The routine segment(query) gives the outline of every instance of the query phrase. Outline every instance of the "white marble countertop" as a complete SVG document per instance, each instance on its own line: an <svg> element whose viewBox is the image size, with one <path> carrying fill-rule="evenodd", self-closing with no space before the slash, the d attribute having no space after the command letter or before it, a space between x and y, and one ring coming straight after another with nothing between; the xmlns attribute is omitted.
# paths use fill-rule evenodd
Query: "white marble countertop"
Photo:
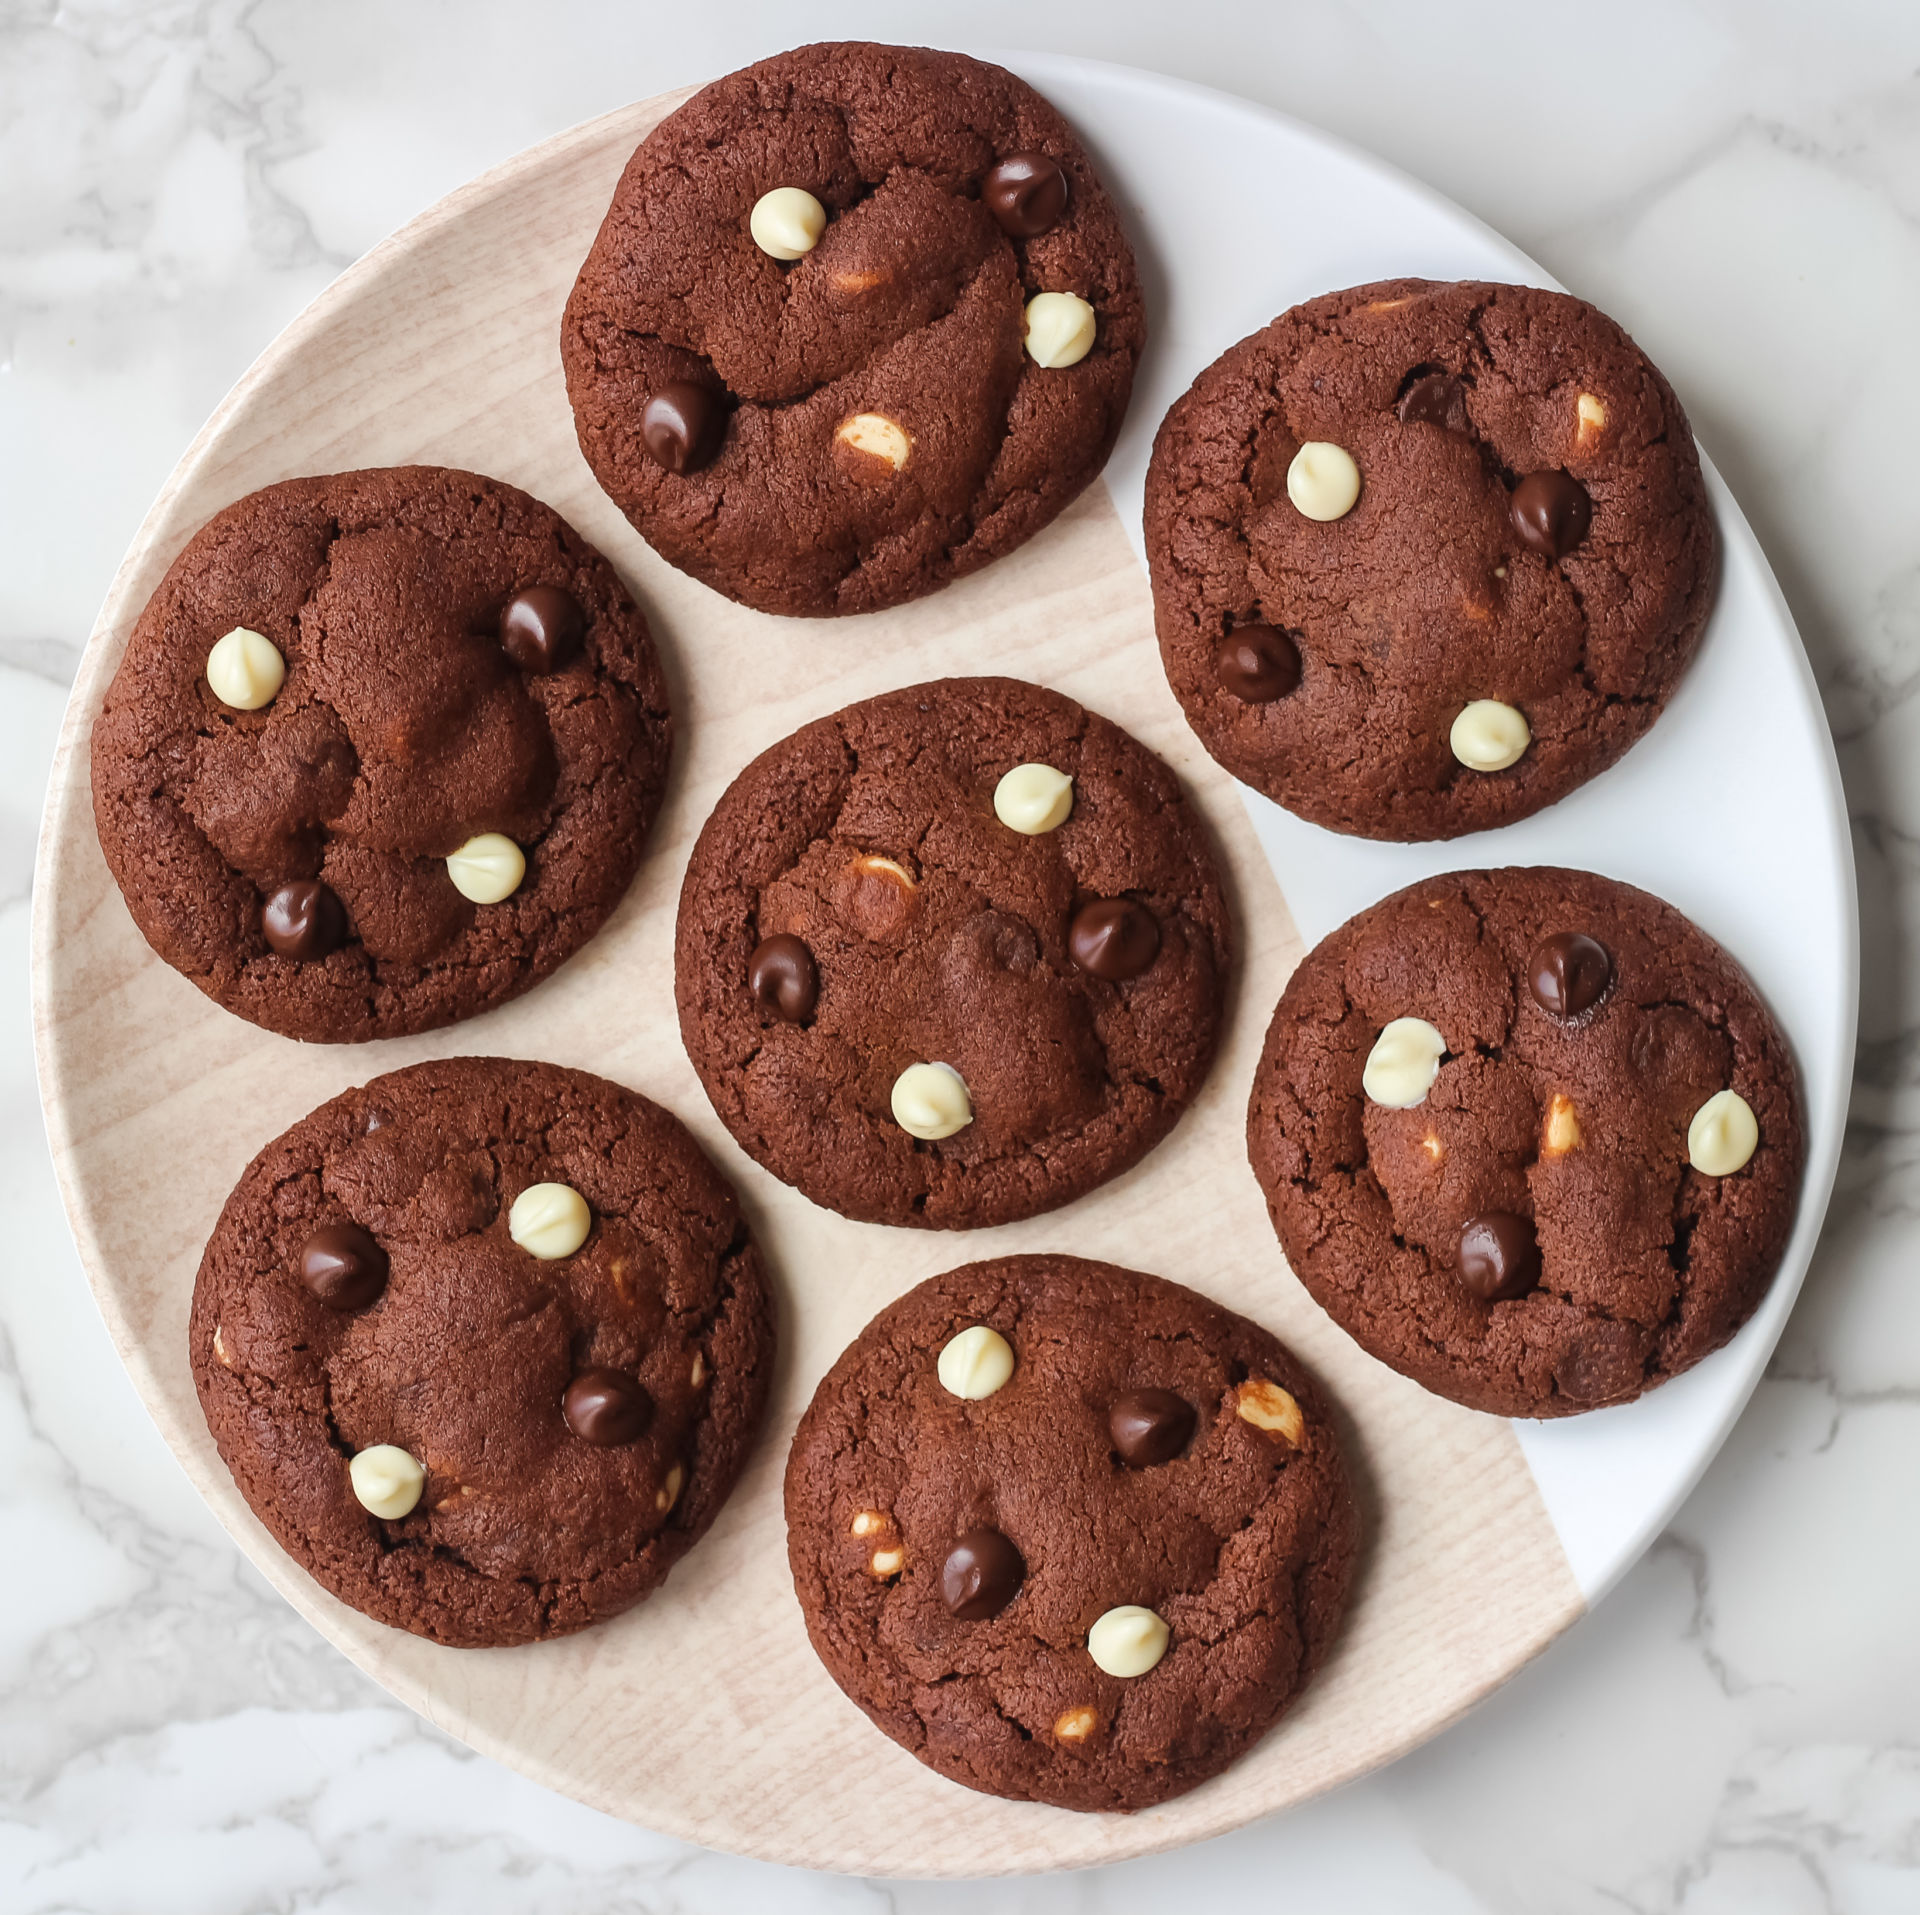
<svg viewBox="0 0 1920 1915"><path fill-rule="evenodd" d="M1251 1907L1417 1915L1891 1914L1920 1908L1920 1302L1913 1279L1920 1187L1920 477L1920 12L1905 0L1637 0L1580 9L1384 0L1268 5L750 0L692 9L586 0L327 0L13 1L0 12L0 1179L11 1224L0 1309L0 1903L19 1914L240 1915L242 1911L1025 1910ZM881 1884L805 1875L692 1850L581 1809L458 1747L382 1694L272 1596L189 1489L142 1412L93 1312L56 1197L34 1094L27 1000L28 891L41 792L68 681L114 566L167 472L223 391L284 323L354 256L464 178L576 120L811 38L856 36L1060 50L1150 67L1254 97L1370 147L1463 202L1625 323L1666 370L1775 564L1827 697L1855 822L1864 924L1862 1027L1853 1122L1825 1238L1784 1341L1734 1436L1663 1538L1602 1608L1453 1732L1366 1783L1194 1851L1078 1876L984 1885Z"/></svg>

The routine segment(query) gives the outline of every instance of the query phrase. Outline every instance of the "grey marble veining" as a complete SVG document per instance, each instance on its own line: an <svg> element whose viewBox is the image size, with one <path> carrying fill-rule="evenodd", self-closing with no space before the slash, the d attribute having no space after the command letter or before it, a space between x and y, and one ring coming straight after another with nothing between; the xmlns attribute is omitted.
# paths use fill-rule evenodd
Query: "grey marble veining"
<svg viewBox="0 0 1920 1915"><path fill-rule="evenodd" d="M9 0L0 14L0 1183L11 1228L0 1298L0 1898L8 1912L474 1911L1045 1911L1254 1906L1428 1915L1888 1915L1920 1906L1920 1299L1920 389L1910 353L1920 301L1920 13L1902 0L1541 9L1374 0L1292 6L738 4L722 9L350 0L58 5ZM191 1492L141 1411L88 1300L54 1192L33 1090L25 972L32 842L64 690L115 564L172 463L247 361L350 259L460 180L568 123L810 37L866 36L1069 51L1155 68L1259 98L1370 147L1463 201L1628 325L1668 372L1770 555L1801 626L1840 746L1860 865L1865 951L1855 1113L1826 1237L1766 1382L1672 1529L1595 1615L1453 1732L1363 1785L1197 1850L1068 1878L990 1885L877 1885L783 1871L688 1849L569 1804L447 1741L360 1676L264 1587Z"/></svg>

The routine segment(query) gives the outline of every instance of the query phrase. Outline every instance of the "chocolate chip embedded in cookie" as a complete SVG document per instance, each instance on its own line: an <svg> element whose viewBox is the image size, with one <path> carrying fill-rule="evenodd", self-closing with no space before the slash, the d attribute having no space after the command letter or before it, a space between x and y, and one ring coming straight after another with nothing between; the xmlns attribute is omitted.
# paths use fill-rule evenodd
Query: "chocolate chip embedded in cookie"
<svg viewBox="0 0 1920 1915"><path fill-rule="evenodd" d="M823 1378L794 1436L785 1482L789 1561L810 1637L829 1673L879 1728L940 1773L975 1790L1078 1809L1135 1810L1180 1794L1234 1762L1291 1706L1327 1653L1344 1613L1356 1546L1356 1513L1326 1400L1288 1352L1261 1327L1170 1281L1068 1256L1017 1256L973 1264L923 1283L875 1317ZM992 1356L991 1389L954 1389L955 1349Z"/></svg>
<svg viewBox="0 0 1920 1915"><path fill-rule="evenodd" d="M1805 1149L1796 1072L1783 1036L1736 962L1672 907L1638 889L1591 874L1549 868L1456 873L1416 884L1362 913L1314 949L1294 973L1274 1015L1249 1103L1248 1152L1293 1271L1332 1317L1372 1354L1433 1390L1475 1408L1519 1417L1559 1416L1630 1399L1698 1362L1747 1321L1773 1278L1793 1221Z"/></svg>
<svg viewBox="0 0 1920 1915"><path fill-rule="evenodd" d="M768 1286L730 1189L671 1114L607 1080L545 1064L466 1058L414 1065L332 1099L265 1147L230 1196L199 1265L189 1324L189 1358L208 1425L241 1493L287 1552L334 1595L378 1621L453 1645L506 1644L560 1636L621 1612L648 1594L709 1526L736 1481L761 1419L772 1373L773 1331Z"/></svg>
<svg viewBox="0 0 1920 1915"><path fill-rule="evenodd" d="M1100 471L1117 437L1144 337L1144 307L1126 235L1080 144L1049 103L1009 72L956 54L869 44L821 44L780 55L710 85L656 127L632 156L568 303L560 344L580 445L597 478L640 533L670 562L728 596L770 613L821 615L871 611L924 595L1012 550L1052 520Z"/></svg>
<svg viewBox="0 0 1920 1915"><path fill-rule="evenodd" d="M1613 762L1653 723L1692 657L1712 603L1717 541L1687 420L1666 382L1616 325L1578 299L1525 287L1405 280L1335 292L1296 307L1222 355L1172 408L1158 433L1147 482L1145 526L1163 665L1196 734L1225 768L1304 818L1335 830L1391 840L1446 838L1507 823L1553 802Z"/></svg>
<svg viewBox="0 0 1920 1915"><path fill-rule="evenodd" d="M215 516L188 543L142 612L92 731L93 801L102 848L138 927L158 954L224 1007L270 1030L311 1041L344 1042L423 1031L485 1011L529 988L589 939L618 904L636 869L663 791L671 734L665 686L645 622L608 563L547 507L509 485L443 468L403 467L289 481L251 494Z"/></svg>
<svg viewBox="0 0 1920 1915"><path fill-rule="evenodd" d="M806 726L747 766L715 808L696 843L680 900L675 985L684 1042L718 1114L749 1154L812 1199L860 1220L949 1229L1003 1222L1060 1205L1127 1168L1165 1134L1201 1085L1216 1043L1228 962L1228 915L1205 833L1166 766L1116 727L1062 696L1011 679L942 680L877 697Z"/></svg>

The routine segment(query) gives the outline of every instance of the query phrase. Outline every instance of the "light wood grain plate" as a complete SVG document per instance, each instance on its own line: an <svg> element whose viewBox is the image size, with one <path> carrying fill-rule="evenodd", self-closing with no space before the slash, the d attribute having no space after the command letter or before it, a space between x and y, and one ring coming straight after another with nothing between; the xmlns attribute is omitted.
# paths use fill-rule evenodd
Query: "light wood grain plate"
<svg viewBox="0 0 1920 1915"><path fill-rule="evenodd" d="M595 486L574 442L556 343L564 299L631 147L683 94L632 107L550 141L452 195L344 274L248 372L178 466L118 572L83 663L59 747L39 859L35 935L36 1032L52 1148L83 1261L115 1343L166 1439L231 1533L284 1595L363 1669L443 1728L554 1788L651 1828L771 1859L863 1874L952 1875L1068 1866L1140 1854L1229 1829L1387 1762L1460 1714L1582 1613L1584 1598L1512 1425L1440 1402L1366 1358L1309 1303L1280 1258L1243 1155L1243 1103L1267 1015L1303 946L1239 792L1192 740L1159 672L1146 582L1109 490L1099 485L1042 537L977 577L902 611L830 623L773 620L729 604L660 563ZM262 1143L342 1088L420 1058L467 1053L538 1057L614 1075L679 1113L737 1184L780 1285L783 1352L765 1441L711 1535L639 1611L563 1642L505 1651L451 1651L372 1624L319 1590L280 1552L237 1494L204 1427L185 1358L193 1270L225 1194ZM556 507L611 557L652 619L671 677L680 736L666 806L641 874L609 928L554 978L508 1008L435 1036L352 1047L299 1047L227 1016L149 953L112 884L92 830L88 730L139 609L186 540L218 507L284 476L407 461L460 465L514 482ZM1369 1535L1355 1608L1335 1656L1300 1708L1233 1770L1174 1803L1131 1817L1084 1816L975 1795L932 1774L870 1727L812 1658L787 1576L778 1486L789 1435L818 1375L878 1308L918 1280L972 1257L1058 1248L1151 1269L1190 1284L1271 1326L1313 1364L1343 1404ZM1132 1173L1071 1207L1021 1225L955 1236L855 1226L810 1205L748 1162L715 1120L680 1046L670 995L672 913L693 836L726 783L752 755L808 719L898 684L956 673L1006 672L1054 686L1119 722L1174 764L1208 819L1230 870L1242 952L1224 1048L1205 1092L1168 1142ZM1084 122L1137 112L1145 77L1057 62L1040 82ZM1137 498L1138 419L1114 485Z"/></svg>

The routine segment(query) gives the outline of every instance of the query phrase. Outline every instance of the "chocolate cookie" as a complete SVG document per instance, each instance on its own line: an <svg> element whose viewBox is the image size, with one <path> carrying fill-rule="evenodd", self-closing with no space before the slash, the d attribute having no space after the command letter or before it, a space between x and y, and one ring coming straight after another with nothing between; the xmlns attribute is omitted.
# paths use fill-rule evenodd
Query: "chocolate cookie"
<svg viewBox="0 0 1920 1915"><path fill-rule="evenodd" d="M561 350L581 449L602 486L665 559L727 596L764 611L805 616L865 612L914 599L1009 552L1051 521L1101 470L1120 428L1144 334L1143 305L1128 240L1083 150L1053 107L1009 72L956 54L869 44L818 44L781 55L713 83L661 123L634 153L566 307Z"/></svg>
<svg viewBox="0 0 1920 1915"><path fill-rule="evenodd" d="M669 1112L612 1082L555 1065L461 1057L411 1066L332 1099L264 1148L229 1197L200 1264L189 1325L190 1362L211 1433L243 1496L289 1554L335 1596L381 1622L453 1645L497 1645L560 1636L617 1614L647 1595L709 1527L736 1480L765 1409L774 1333L766 1280L731 1190Z"/></svg>
<svg viewBox="0 0 1920 1915"><path fill-rule="evenodd" d="M222 510L188 543L141 614L92 732L92 791L101 846L137 925L158 954L228 1010L286 1036L335 1043L424 1031L495 1007L544 977L595 933L625 893L661 799L671 737L665 686L645 622L610 565L554 512L509 485L455 470L409 466L282 482Z"/></svg>
<svg viewBox="0 0 1920 1915"><path fill-rule="evenodd" d="M1286 1711L1324 1659L1348 1599L1358 1525L1326 1399L1268 1332L1170 1281L1068 1256L1017 1256L976 1263L921 1284L873 1320L824 1377L795 1435L785 1479L790 1564L812 1643L834 1679L882 1730L940 1773L979 1791L1080 1809L1140 1809L1184 1792L1229 1765Z"/></svg>
<svg viewBox="0 0 1920 1915"><path fill-rule="evenodd" d="M745 1151L815 1201L861 1220L949 1229L1007 1222L1066 1202L1129 1167L1166 1133L1200 1086L1216 1045L1229 952L1226 908L1204 831L1166 766L1116 727L1060 695L1016 680L943 679L874 698L806 726L747 766L720 801L695 844L679 906L675 982L683 1039L717 1112Z"/></svg>
<svg viewBox="0 0 1920 1915"><path fill-rule="evenodd" d="M1207 368L1161 424L1147 480L1145 526L1163 665L1192 726L1220 764L1291 811L1329 829L1394 841L1445 838L1504 824L1549 805L1615 761L1653 723L1693 655L1711 605L1717 542L1689 426L1668 384L1618 327L1583 301L1526 287L1401 280L1327 295L1294 308Z"/></svg>
<svg viewBox="0 0 1920 1915"><path fill-rule="evenodd" d="M1804 1156L1797 1076L1783 1036L1738 965L1708 937L1660 899L1598 875L1550 868L1453 873L1414 885L1360 914L1314 949L1295 972L1274 1014L1248 1108L1249 1154L1290 1265L1316 1299L1368 1352L1434 1391L1477 1409L1523 1417L1559 1416L1628 1400L1691 1366L1733 1336L1764 1296L1790 1234Z"/></svg>

